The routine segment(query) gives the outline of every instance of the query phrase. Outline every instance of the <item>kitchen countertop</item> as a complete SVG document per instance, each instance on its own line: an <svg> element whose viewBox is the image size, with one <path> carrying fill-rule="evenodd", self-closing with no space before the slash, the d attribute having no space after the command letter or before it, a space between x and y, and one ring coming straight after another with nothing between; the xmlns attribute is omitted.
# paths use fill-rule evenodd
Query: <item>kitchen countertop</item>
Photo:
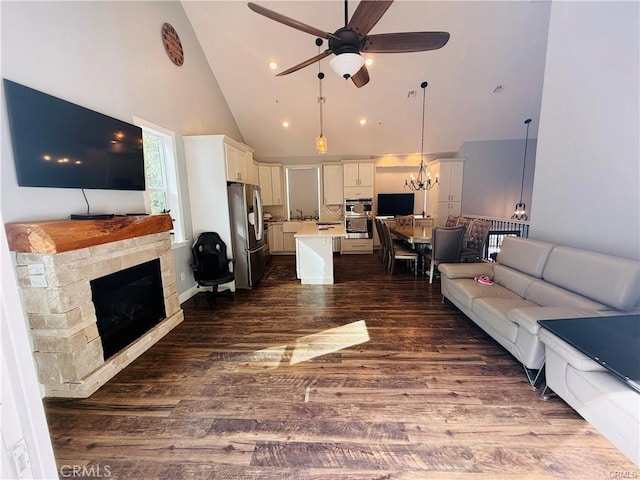
<svg viewBox="0 0 640 480"><path fill-rule="evenodd" d="M333 225L317 225L316 222L304 222L302 226L294 236L295 238L310 237L346 237L345 225L341 223Z"/></svg>

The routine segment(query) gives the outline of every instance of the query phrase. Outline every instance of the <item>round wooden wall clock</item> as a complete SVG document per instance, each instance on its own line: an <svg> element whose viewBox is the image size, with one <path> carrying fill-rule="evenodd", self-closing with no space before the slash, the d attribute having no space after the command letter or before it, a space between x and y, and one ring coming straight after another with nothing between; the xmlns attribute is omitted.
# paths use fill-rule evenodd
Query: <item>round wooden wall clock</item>
<svg viewBox="0 0 640 480"><path fill-rule="evenodd" d="M163 45L168 56L175 65L180 66L184 63L184 53L180 39L176 31L172 25L168 23L164 23L161 30Z"/></svg>

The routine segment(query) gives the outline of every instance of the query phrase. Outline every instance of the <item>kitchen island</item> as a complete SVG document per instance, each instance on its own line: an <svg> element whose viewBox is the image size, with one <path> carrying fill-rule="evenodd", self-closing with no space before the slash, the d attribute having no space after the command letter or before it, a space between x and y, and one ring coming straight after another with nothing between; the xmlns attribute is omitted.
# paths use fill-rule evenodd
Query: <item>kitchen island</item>
<svg viewBox="0 0 640 480"><path fill-rule="evenodd" d="M296 266L297 276L303 284L334 284L333 263L333 237L345 237L346 233L343 223L329 223L329 224L305 222L294 236L296 245Z"/></svg>

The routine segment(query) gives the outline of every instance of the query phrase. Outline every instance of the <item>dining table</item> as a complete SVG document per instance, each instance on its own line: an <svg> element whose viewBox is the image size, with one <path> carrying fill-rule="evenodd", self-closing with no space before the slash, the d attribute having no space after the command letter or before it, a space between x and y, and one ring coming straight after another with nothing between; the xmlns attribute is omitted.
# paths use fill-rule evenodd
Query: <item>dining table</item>
<svg viewBox="0 0 640 480"><path fill-rule="evenodd" d="M430 247L432 239L433 226L401 226L389 225L389 229L392 234L408 243L417 250Z"/></svg>
<svg viewBox="0 0 640 480"><path fill-rule="evenodd" d="M405 242L418 253L418 265L420 265L424 273L425 262L424 261L425 254L431 249L433 226L420 226L416 225L412 226L398 226L390 224L389 229L392 235Z"/></svg>

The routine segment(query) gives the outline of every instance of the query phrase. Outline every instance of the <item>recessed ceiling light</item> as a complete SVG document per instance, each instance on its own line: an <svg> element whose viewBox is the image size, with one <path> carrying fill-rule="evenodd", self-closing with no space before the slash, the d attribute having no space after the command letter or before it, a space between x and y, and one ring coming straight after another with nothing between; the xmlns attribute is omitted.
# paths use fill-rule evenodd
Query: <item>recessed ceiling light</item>
<svg viewBox="0 0 640 480"><path fill-rule="evenodd" d="M365 63L366 66L371 66L373 64L373 60L370 56L369 58L366 58Z"/></svg>
<svg viewBox="0 0 640 480"><path fill-rule="evenodd" d="M367 119L363 117L359 121L360 125L362 126L366 125L367 121Z"/></svg>
<svg viewBox="0 0 640 480"><path fill-rule="evenodd" d="M277 63L272 61L272 62L269 63L269 68L272 70L276 70L278 67Z"/></svg>
<svg viewBox="0 0 640 480"><path fill-rule="evenodd" d="M285 120L285 121L282 122L282 126L285 128L288 128L289 126L289 122Z"/></svg>

